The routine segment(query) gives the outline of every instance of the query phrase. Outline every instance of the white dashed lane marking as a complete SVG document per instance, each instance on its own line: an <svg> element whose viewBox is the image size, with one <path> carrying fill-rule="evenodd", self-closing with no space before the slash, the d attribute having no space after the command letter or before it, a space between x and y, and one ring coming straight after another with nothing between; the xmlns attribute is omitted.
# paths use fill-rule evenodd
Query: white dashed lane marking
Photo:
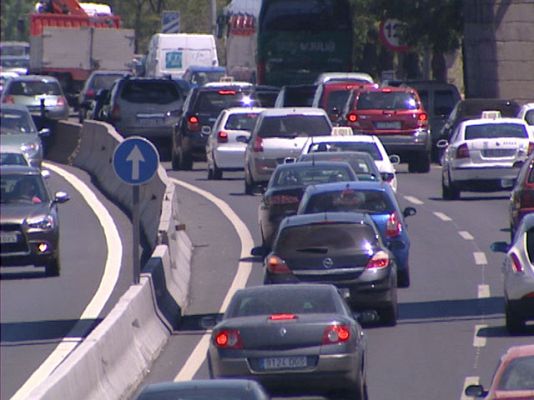
<svg viewBox="0 0 534 400"><path fill-rule="evenodd" d="M474 333L473 346L476 347L482 347L486 346L486 338L482 336L479 336L479 331L487 328L489 326L484 324L482 325L475 325Z"/></svg>
<svg viewBox="0 0 534 400"><path fill-rule="evenodd" d="M460 231L458 232L461 237L466 240L473 240L474 238L469 232L465 231Z"/></svg>
<svg viewBox="0 0 534 400"><path fill-rule="evenodd" d="M476 265L487 265L487 260L486 256L484 252L474 252L473 254L475 261Z"/></svg>
<svg viewBox="0 0 534 400"><path fill-rule="evenodd" d="M481 284L482 285L478 285L478 298L489 298L490 296L490 290L489 285Z"/></svg>
<svg viewBox="0 0 534 400"><path fill-rule="evenodd" d="M433 214L437 217L443 221L451 221L452 219L450 217L443 213L439 212L434 212Z"/></svg>
<svg viewBox="0 0 534 400"><path fill-rule="evenodd" d="M420 200L415 197L411 196L404 196L404 200L405 199L413 204L418 205L423 205L424 203L424 202Z"/></svg>

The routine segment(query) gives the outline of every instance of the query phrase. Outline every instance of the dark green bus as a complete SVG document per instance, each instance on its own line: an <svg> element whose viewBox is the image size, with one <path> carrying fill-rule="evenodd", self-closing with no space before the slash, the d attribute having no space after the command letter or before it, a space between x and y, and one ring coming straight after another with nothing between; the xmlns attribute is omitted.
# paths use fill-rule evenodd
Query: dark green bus
<svg viewBox="0 0 534 400"><path fill-rule="evenodd" d="M312 83L321 72L349 72L352 68L352 13L348 0L263 0L259 16L257 39L257 83L280 86L290 84Z"/></svg>

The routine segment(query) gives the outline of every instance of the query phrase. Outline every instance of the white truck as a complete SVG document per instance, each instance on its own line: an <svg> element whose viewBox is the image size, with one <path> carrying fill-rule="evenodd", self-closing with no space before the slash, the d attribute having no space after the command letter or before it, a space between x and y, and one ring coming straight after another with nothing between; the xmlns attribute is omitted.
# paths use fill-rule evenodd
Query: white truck
<svg viewBox="0 0 534 400"><path fill-rule="evenodd" d="M188 67L193 66L219 66L215 38L212 34L173 33L158 33L153 35L150 42L146 59L146 70L145 75L151 77L159 77L170 76L173 78L181 78Z"/></svg>

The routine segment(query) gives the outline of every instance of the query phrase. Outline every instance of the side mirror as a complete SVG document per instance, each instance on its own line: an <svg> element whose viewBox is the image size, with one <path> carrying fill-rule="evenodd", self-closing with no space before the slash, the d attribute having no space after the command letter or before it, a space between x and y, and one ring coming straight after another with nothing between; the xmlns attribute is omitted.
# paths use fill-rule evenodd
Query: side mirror
<svg viewBox="0 0 534 400"><path fill-rule="evenodd" d="M70 198L68 194L65 192L56 192L54 199L54 202L59 204L67 202Z"/></svg>
<svg viewBox="0 0 534 400"><path fill-rule="evenodd" d="M495 242L490 245L490 249L494 252L496 252L507 253L510 247L506 242L498 241L500 242Z"/></svg>
<svg viewBox="0 0 534 400"><path fill-rule="evenodd" d="M482 397L487 395L488 393L489 392L485 391L482 385L470 385L468 386L467 386L464 393L468 396L475 397Z"/></svg>
<svg viewBox="0 0 534 400"><path fill-rule="evenodd" d="M244 135L240 135L236 137L236 141L238 142L245 143L245 144L249 142L250 138L250 137Z"/></svg>
<svg viewBox="0 0 534 400"><path fill-rule="evenodd" d="M413 207L406 207L403 211L403 215L405 218L411 216L416 215L417 212L415 208Z"/></svg>
<svg viewBox="0 0 534 400"><path fill-rule="evenodd" d="M252 256L265 258L267 255L269 251L268 249L262 246L258 246L253 248L252 247L251 254Z"/></svg>
<svg viewBox="0 0 534 400"><path fill-rule="evenodd" d="M391 182L394 179L395 175L394 173L388 172L384 172L380 173L381 176L383 181L387 182Z"/></svg>
<svg viewBox="0 0 534 400"><path fill-rule="evenodd" d="M38 134L42 137L49 137L51 132L49 128L43 128L39 130Z"/></svg>
<svg viewBox="0 0 534 400"><path fill-rule="evenodd" d="M436 142L436 147L439 148L443 149L447 148L449 144L447 139L441 139Z"/></svg>
<svg viewBox="0 0 534 400"><path fill-rule="evenodd" d="M394 165L396 165L400 164L401 159L399 158L401 157L395 154L393 154L389 156L389 158L390 162Z"/></svg>

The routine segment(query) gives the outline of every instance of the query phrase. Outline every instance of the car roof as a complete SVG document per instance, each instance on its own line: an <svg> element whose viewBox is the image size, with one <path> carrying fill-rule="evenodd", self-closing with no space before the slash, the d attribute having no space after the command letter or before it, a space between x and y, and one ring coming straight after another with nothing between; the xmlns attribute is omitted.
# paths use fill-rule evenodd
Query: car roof
<svg viewBox="0 0 534 400"><path fill-rule="evenodd" d="M265 110L267 108L259 107L231 107L224 110L229 114L240 114L255 113L259 113Z"/></svg>
<svg viewBox="0 0 534 400"><path fill-rule="evenodd" d="M285 218L280 225L280 229L288 227L292 227L327 222L353 223L357 224L366 223L372 223L368 214L355 212L321 212L323 213L305 214L301 214L290 216Z"/></svg>
<svg viewBox="0 0 534 400"><path fill-rule="evenodd" d="M503 361L521 357L532 356L534 356L534 345L519 345L517 346L513 346L509 348L501 358Z"/></svg>
<svg viewBox="0 0 534 400"><path fill-rule="evenodd" d="M323 109L319 108L311 107L281 107L279 108L270 108L263 111L262 114L265 116L275 116L296 115L320 115L322 116L327 114Z"/></svg>
<svg viewBox="0 0 534 400"><path fill-rule="evenodd" d="M389 185L381 181L352 181L348 182L335 182L309 185L306 190L309 195L325 192L336 191L349 189L350 190L357 190L378 191L385 192L391 189Z"/></svg>
<svg viewBox="0 0 534 400"><path fill-rule="evenodd" d="M32 175L41 175L41 170L35 167L18 165L3 165L0 172L2 174L9 174Z"/></svg>
<svg viewBox="0 0 534 400"><path fill-rule="evenodd" d="M355 134L357 135L343 136L331 136L327 135L323 136L315 136L309 139L310 143L312 140L314 144L324 142L332 143L339 142L364 142L373 143L380 139L373 135L363 135Z"/></svg>
<svg viewBox="0 0 534 400"><path fill-rule="evenodd" d="M330 157L340 157L348 159L360 159L364 158L371 163L375 163L372 157L369 153L362 151L350 151L316 151L309 153L304 154L300 157L312 158L313 157L319 157L318 161L328 161Z"/></svg>
<svg viewBox="0 0 534 400"><path fill-rule="evenodd" d="M397 87L393 86L383 86L379 87L371 86L364 86L359 90L360 94L367 92L372 92L393 93L391 92L400 93L416 93L416 90L414 88L407 86L401 86Z"/></svg>
<svg viewBox="0 0 534 400"><path fill-rule="evenodd" d="M488 124L496 125L500 124L511 123L519 124L524 126L528 126L524 120L520 118L494 118L496 119L488 118L477 118L475 119L469 119L461 122L461 126L487 125Z"/></svg>
<svg viewBox="0 0 534 400"><path fill-rule="evenodd" d="M177 388L184 389L190 389L203 387L204 388L251 388L258 385L258 383L254 381L245 379L193 379L195 380L183 381L178 382L176 381L162 382L150 384L145 386L142 392L142 394L164 392Z"/></svg>
<svg viewBox="0 0 534 400"><path fill-rule="evenodd" d="M216 89L227 88L237 89L238 88L251 88L255 85L249 82L239 81L232 81L230 82L209 82L200 87L198 90L203 91L207 91Z"/></svg>
<svg viewBox="0 0 534 400"><path fill-rule="evenodd" d="M316 83L326 82L330 80L355 79L368 81L370 83L374 82L373 78L368 73L360 72L326 72L320 74L317 79Z"/></svg>
<svg viewBox="0 0 534 400"><path fill-rule="evenodd" d="M330 161L322 160L320 161L302 161L284 164L279 164L276 168L277 170L292 169L315 167L327 166L350 167L350 163L343 161Z"/></svg>
<svg viewBox="0 0 534 400"><path fill-rule="evenodd" d="M186 70L186 71L195 72L214 72L212 71L221 72L225 72L226 68L222 66L210 66L192 65L194 66L189 66Z"/></svg>
<svg viewBox="0 0 534 400"><path fill-rule="evenodd" d="M250 286L238 290L236 293L243 294L253 292L267 292L272 291L295 290L295 284L285 284L281 283L283 284L269 285ZM334 285L321 283L299 283L298 286L299 289L309 290L324 291L337 291Z"/></svg>

